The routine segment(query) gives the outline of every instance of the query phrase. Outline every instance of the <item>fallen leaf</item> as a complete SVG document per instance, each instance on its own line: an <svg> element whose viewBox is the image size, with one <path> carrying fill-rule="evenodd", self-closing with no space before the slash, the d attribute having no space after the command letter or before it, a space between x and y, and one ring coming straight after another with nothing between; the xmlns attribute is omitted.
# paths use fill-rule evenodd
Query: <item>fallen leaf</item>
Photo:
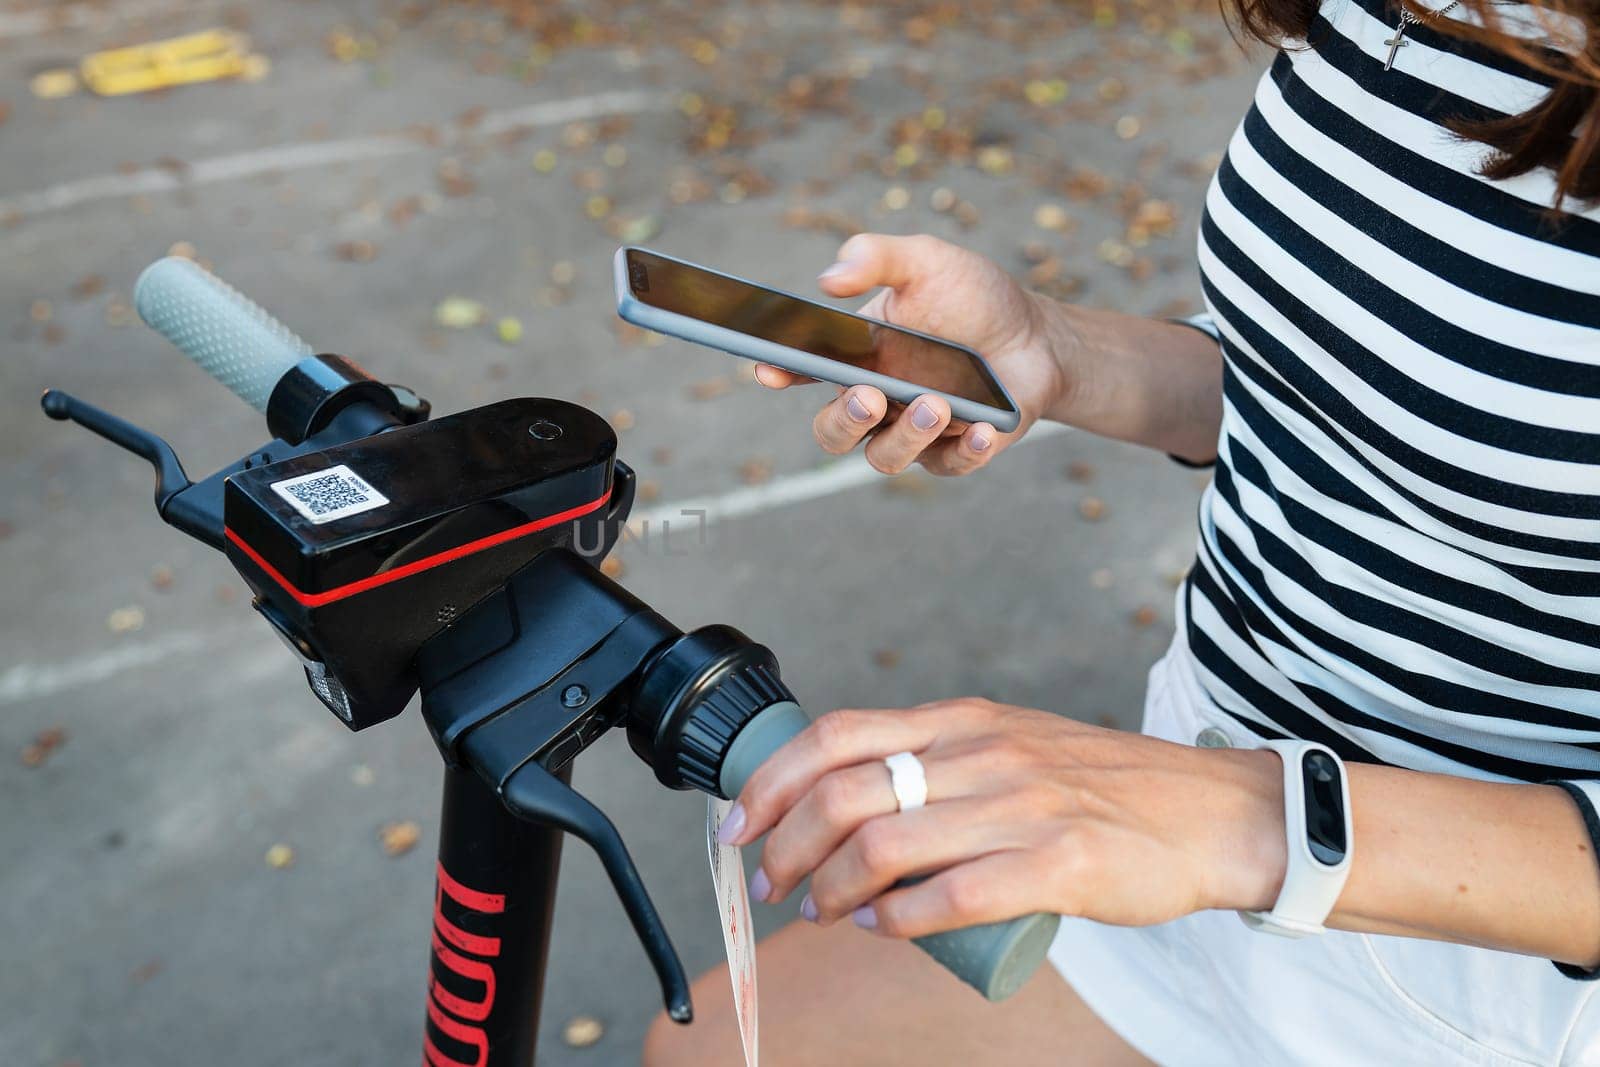
<svg viewBox="0 0 1600 1067"><path fill-rule="evenodd" d="M175 575L173 568L166 564L158 564L152 568L150 578L152 587L159 590L170 588L173 583Z"/></svg>
<svg viewBox="0 0 1600 1067"><path fill-rule="evenodd" d="M627 244L636 244L649 241L659 234L661 227L659 215L643 215L628 220L617 227L617 237Z"/></svg>
<svg viewBox="0 0 1600 1067"><path fill-rule="evenodd" d="M437 169L437 176L441 192L448 197L461 197L469 195L476 190L476 180L466 173L461 161L450 156L441 161Z"/></svg>
<svg viewBox="0 0 1600 1067"><path fill-rule="evenodd" d="M1092 481L1095 476L1095 469L1091 464L1081 461L1072 461L1066 468L1066 477L1071 481L1078 483L1086 483Z"/></svg>
<svg viewBox="0 0 1600 1067"><path fill-rule="evenodd" d="M872 659L875 665L882 669L893 669L901 662L902 654L899 650L886 648L875 650L872 654Z"/></svg>
<svg viewBox="0 0 1600 1067"><path fill-rule="evenodd" d="M145 613L141 606L135 605L130 605L113 610L107 617L107 626L110 631L117 634L132 632L141 628L145 621Z"/></svg>
<svg viewBox="0 0 1600 1067"><path fill-rule="evenodd" d="M1142 605L1133 612L1131 620L1134 625L1141 628L1149 627L1157 621L1158 615L1155 609L1147 605Z"/></svg>
<svg viewBox="0 0 1600 1067"><path fill-rule="evenodd" d="M388 857L396 857L411 851L419 841L421 833L419 825L415 821L405 820L385 824L379 831L379 839L384 852Z"/></svg>
<svg viewBox="0 0 1600 1067"><path fill-rule="evenodd" d="M31 92L40 99L59 99L73 94L79 89L79 81L76 72L70 68L57 68L40 72L31 78L29 84Z"/></svg>
<svg viewBox="0 0 1600 1067"><path fill-rule="evenodd" d="M711 400L729 393L733 388L733 381L726 377L718 377L691 384L690 393L693 399L700 401Z"/></svg>
<svg viewBox="0 0 1600 1067"><path fill-rule="evenodd" d="M763 457L755 457L744 462L739 469L740 478L746 485L759 485L771 480L774 468L773 463L770 459Z"/></svg>
<svg viewBox="0 0 1600 1067"><path fill-rule="evenodd" d="M1088 496L1080 500L1078 507L1080 516L1087 521L1096 522L1101 520L1106 514L1106 506L1100 498Z"/></svg>
<svg viewBox="0 0 1600 1067"><path fill-rule="evenodd" d="M988 145L979 149L976 158L979 169L992 176L1002 176L1010 173L1014 168L1014 157L1010 148L1002 145Z"/></svg>
<svg viewBox="0 0 1600 1067"><path fill-rule="evenodd" d="M571 1048L586 1048L592 1046L601 1040L605 1032L603 1022L591 1016L579 1015L568 1021L563 1028L563 1040Z"/></svg>
<svg viewBox="0 0 1600 1067"><path fill-rule="evenodd" d="M39 767L58 749L66 742L66 730L60 727L51 727L39 732L31 742L22 749L20 760L26 767Z"/></svg>
<svg viewBox="0 0 1600 1067"><path fill-rule="evenodd" d="M461 297L449 297L439 303L435 308L434 321L441 327L458 329L476 326L483 322L486 316L486 310L479 301Z"/></svg>
<svg viewBox="0 0 1600 1067"><path fill-rule="evenodd" d="M1035 225L1043 229L1060 232L1066 231L1072 228L1074 224L1073 218L1061 205L1054 203L1043 203L1036 208L1033 217Z"/></svg>
<svg viewBox="0 0 1600 1067"><path fill-rule="evenodd" d="M1097 248L1097 253L1101 259L1115 266L1124 267L1130 266L1135 258L1135 254L1132 248L1122 242L1109 238L1100 242Z"/></svg>
<svg viewBox="0 0 1600 1067"><path fill-rule="evenodd" d="M267 850L264 857L268 866L277 869L286 869L292 865L295 857L293 849L285 843L276 843Z"/></svg>
<svg viewBox="0 0 1600 1067"><path fill-rule="evenodd" d="M369 262L375 258L376 252L376 247L371 241L363 240L352 240L338 243L335 248L335 256L343 261L361 263Z"/></svg>
<svg viewBox="0 0 1600 1067"><path fill-rule="evenodd" d="M518 343L522 338L524 333L523 326L519 319L507 316L500 319L497 324L497 335L500 341L506 344L511 345Z"/></svg>
<svg viewBox="0 0 1600 1067"><path fill-rule="evenodd" d="M614 556L609 556L601 562L600 569L602 574L609 578L618 579L623 575L625 569L621 560Z"/></svg>

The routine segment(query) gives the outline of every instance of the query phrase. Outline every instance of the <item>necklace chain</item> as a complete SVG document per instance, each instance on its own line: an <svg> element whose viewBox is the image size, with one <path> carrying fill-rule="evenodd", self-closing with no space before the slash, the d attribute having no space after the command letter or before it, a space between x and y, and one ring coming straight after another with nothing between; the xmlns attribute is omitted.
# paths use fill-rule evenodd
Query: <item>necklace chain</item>
<svg viewBox="0 0 1600 1067"><path fill-rule="evenodd" d="M1401 23L1413 25L1442 16L1459 6L1462 0L1452 0L1449 4L1435 11L1429 11L1420 16L1415 15L1408 9L1402 8L1400 16Z"/></svg>
<svg viewBox="0 0 1600 1067"><path fill-rule="evenodd" d="M1408 44L1404 37L1407 28L1444 15L1459 6L1462 0L1452 0L1446 6L1434 11L1429 11L1420 16L1413 14L1409 9L1402 7L1396 29L1392 38L1383 42L1389 49L1383 69L1386 71L1392 68L1399 49Z"/></svg>

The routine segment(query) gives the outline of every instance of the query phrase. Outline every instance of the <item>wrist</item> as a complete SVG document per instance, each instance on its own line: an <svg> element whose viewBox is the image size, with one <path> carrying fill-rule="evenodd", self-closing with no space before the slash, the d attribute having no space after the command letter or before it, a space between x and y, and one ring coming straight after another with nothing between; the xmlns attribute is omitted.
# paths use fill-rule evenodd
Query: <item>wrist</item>
<svg viewBox="0 0 1600 1067"><path fill-rule="evenodd" d="M1026 294L1032 309L1031 346L1052 375L1053 384L1042 414L1052 420L1082 427L1094 422L1089 398L1094 394L1093 361L1090 357L1087 337L1090 330L1082 309L1031 291Z"/></svg>
<svg viewBox="0 0 1600 1067"><path fill-rule="evenodd" d="M1282 887L1287 865L1287 838L1285 826L1282 760L1273 750L1205 750L1203 754L1215 762L1212 788L1207 789L1207 803L1201 805L1211 833L1205 836L1208 852L1202 867L1206 873L1201 893L1204 908L1266 912L1274 906Z"/></svg>

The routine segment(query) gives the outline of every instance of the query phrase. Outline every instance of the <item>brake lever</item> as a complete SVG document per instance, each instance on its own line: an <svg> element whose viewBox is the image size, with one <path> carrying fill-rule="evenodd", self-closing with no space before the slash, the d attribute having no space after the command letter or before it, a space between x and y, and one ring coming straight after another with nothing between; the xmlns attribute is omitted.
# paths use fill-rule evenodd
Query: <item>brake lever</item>
<svg viewBox="0 0 1600 1067"><path fill-rule="evenodd" d="M193 485L171 445L159 436L59 390L47 389L41 397L41 406L49 418L59 421L71 421L151 463L156 475L154 501L158 513L167 522L167 509L172 500ZM172 523L187 533L220 548L222 535L220 514L214 532L209 527L192 529L176 522Z"/></svg>
<svg viewBox="0 0 1600 1067"><path fill-rule="evenodd" d="M532 760L514 772L501 786L501 800L509 811L520 818L553 826L586 841L599 857L659 979L667 1013L675 1022L688 1023L693 1017L687 977L663 923L614 824L594 804Z"/></svg>

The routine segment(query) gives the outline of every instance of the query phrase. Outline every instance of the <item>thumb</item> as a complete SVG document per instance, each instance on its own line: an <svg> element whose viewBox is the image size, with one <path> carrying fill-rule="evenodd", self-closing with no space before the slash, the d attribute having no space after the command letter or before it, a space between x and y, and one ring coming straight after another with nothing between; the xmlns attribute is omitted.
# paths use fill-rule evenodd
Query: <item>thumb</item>
<svg viewBox="0 0 1600 1067"><path fill-rule="evenodd" d="M819 274L818 285L824 292L837 297L855 296L881 286L898 289L910 284L916 276L927 269L926 259L927 247L922 238L863 233L849 238L836 253L836 262Z"/></svg>

